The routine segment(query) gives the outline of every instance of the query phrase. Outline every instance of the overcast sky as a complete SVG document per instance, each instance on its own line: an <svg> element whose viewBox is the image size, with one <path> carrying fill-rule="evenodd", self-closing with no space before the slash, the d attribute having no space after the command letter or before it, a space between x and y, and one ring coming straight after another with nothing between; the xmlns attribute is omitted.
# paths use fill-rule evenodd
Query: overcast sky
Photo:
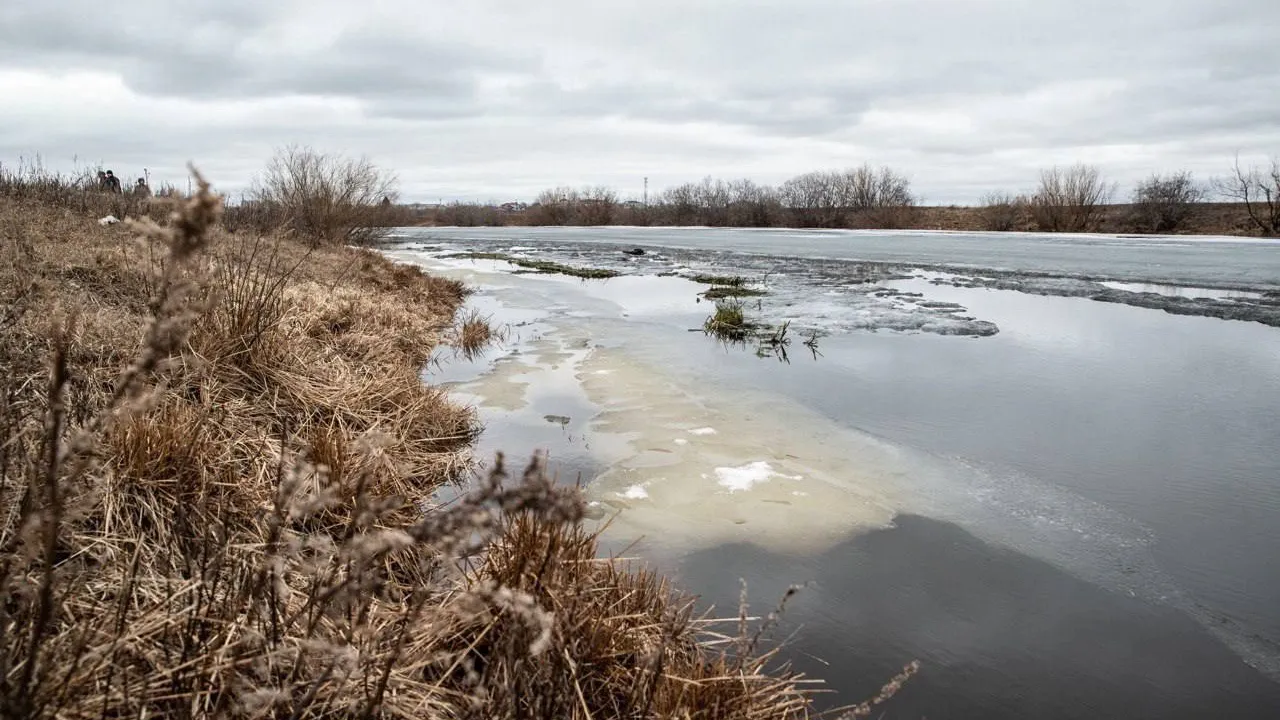
<svg viewBox="0 0 1280 720"><path fill-rule="evenodd" d="M184 163L191 160L225 192L245 187L277 146L291 142L369 158L398 173L406 201L528 199L548 185L606 184L638 198L646 175L652 190L709 175L774 183L804 171L886 163L905 174L926 203L973 202L986 191L1030 189L1040 167L1081 161L1097 164L1124 189L1151 172L1190 169L1203 179L1228 169L1237 151L1249 163L1280 152L1280 0L578 0L421 2L417 0L2 0L0 15L0 163L38 156L54 171L101 163L128 179L149 168L154 179L185 183Z"/></svg>

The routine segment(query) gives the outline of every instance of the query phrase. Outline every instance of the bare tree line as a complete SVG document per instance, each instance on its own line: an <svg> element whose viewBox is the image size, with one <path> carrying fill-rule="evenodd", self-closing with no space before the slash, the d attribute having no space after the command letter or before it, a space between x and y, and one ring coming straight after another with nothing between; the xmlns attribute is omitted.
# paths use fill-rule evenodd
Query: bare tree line
<svg viewBox="0 0 1280 720"><path fill-rule="evenodd" d="M606 187L554 188L541 192L530 210L529 222L542 225L593 225L616 224L660 225L701 225L718 227L879 227L896 226L904 221L902 212L916 203L907 178L889 168L866 165L845 170L812 172L797 176L776 187L757 183L751 179L724 180L707 177L698 182L685 183L660 191L651 202L619 201L616 192Z"/></svg>
<svg viewBox="0 0 1280 720"><path fill-rule="evenodd" d="M1146 233L1173 233L1183 228L1198 204L1204 203L1213 195L1244 206L1250 225L1267 237L1280 235L1280 159L1272 159L1268 168L1252 167L1242 169L1237 158L1232 175L1213 178L1207 183L1198 182L1189 171L1153 174L1135 185L1122 223L1128 230ZM982 219L987 230L1004 231L1024 229L1048 232L1085 232L1097 230L1118 190L1116 183L1107 181L1096 166L1078 164L1042 170L1037 188L1031 195L1014 195L1007 192L991 192L981 199Z"/></svg>
<svg viewBox="0 0 1280 720"><path fill-rule="evenodd" d="M561 187L544 190L527 210L508 212L496 207L456 203L434 211L437 222L454 225L501 225L514 223L540 225L643 225L727 227L894 228L918 227L922 209L907 177L890 168L865 165L845 170L808 172L774 186L747 179L725 180L710 177L664 189L647 202L620 199L616 191L605 186ZM1087 163L1041 169L1034 192L1019 194L996 190L983 196L971 220L984 229L996 231L1084 232L1106 230L1145 233L1173 233L1185 230L1197 207L1215 197L1242 206L1244 214L1233 220L1232 232L1252 230L1268 236L1280 235L1280 158L1263 167L1242 167L1237 160L1231 174L1201 183L1188 171L1152 174L1137 184L1131 194L1117 205L1118 185L1106 178L1098 167Z"/></svg>

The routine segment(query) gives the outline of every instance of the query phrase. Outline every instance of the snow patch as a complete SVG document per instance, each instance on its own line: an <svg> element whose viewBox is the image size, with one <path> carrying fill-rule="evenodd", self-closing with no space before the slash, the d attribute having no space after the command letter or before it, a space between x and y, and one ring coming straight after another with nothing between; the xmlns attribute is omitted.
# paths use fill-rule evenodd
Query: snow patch
<svg viewBox="0 0 1280 720"><path fill-rule="evenodd" d="M714 435L718 432L714 428L708 427L704 427L700 428L692 429L687 432L693 435L703 436Z"/></svg>
<svg viewBox="0 0 1280 720"><path fill-rule="evenodd" d="M714 471L718 479L718 484L726 488L731 492L744 491L759 483L767 482L771 477L778 475L766 461L757 461L740 467L717 467Z"/></svg>
<svg viewBox="0 0 1280 720"><path fill-rule="evenodd" d="M622 498L635 500L638 499L644 499L648 498L648 493L646 487L649 483L642 483L631 486L621 493L619 493Z"/></svg>

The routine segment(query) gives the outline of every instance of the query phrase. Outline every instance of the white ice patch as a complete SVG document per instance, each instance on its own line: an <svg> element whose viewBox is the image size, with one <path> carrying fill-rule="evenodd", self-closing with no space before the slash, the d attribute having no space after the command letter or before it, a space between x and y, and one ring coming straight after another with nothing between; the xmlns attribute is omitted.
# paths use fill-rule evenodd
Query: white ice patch
<svg viewBox="0 0 1280 720"><path fill-rule="evenodd" d="M648 498L648 493L646 487L648 483L642 483L640 484L632 485L620 494L622 498L635 500Z"/></svg>
<svg viewBox="0 0 1280 720"><path fill-rule="evenodd" d="M756 484L766 482L773 476L777 475L766 461L757 461L741 467L717 467L714 472L718 478L718 484L726 488L731 492L746 491Z"/></svg>
<svg viewBox="0 0 1280 720"><path fill-rule="evenodd" d="M676 438L673 440L674 444L683 446L688 444L688 440L684 438Z"/></svg>
<svg viewBox="0 0 1280 720"><path fill-rule="evenodd" d="M717 433L716 429L709 427L700 428L692 429L688 431L691 434L700 436L713 435Z"/></svg>

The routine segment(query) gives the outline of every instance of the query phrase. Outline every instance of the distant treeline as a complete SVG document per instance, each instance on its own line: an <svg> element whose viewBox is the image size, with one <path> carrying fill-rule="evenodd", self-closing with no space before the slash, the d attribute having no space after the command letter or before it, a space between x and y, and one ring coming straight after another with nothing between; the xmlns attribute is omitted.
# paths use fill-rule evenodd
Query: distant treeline
<svg viewBox="0 0 1280 720"><path fill-rule="evenodd" d="M921 207L907 177L887 167L864 166L841 171L821 171L802 174L774 187L745 179L728 181L710 178L667 188L646 201L620 199L615 189L601 186L551 188L540 193L533 204L513 203L498 205L455 203L420 211L418 224L465 226L540 225L600 225L897 229L942 229L1008 231L1264 234L1280 235L1280 162L1273 161L1269 168L1242 168L1237 164L1231 174L1202 184L1188 172L1153 175L1138 184L1131 196L1116 204L1118 185L1105 179L1097 167L1083 164L1042 169L1034 193L989 192L977 207ZM1209 197L1221 198L1226 203L1207 204Z"/></svg>
<svg viewBox="0 0 1280 720"><path fill-rule="evenodd" d="M648 201L620 200L616 191L603 185L581 188L561 187L545 190L527 207L512 203L502 206L456 203L435 209L430 217L439 224L468 226L520 224L525 225L700 225L718 227L791 227L820 228L865 227L901 227L907 216L902 211L917 204L907 178L888 168L864 166L843 171L818 171L797 176L776 187L744 179L728 181L708 177L697 183L687 183L663 190Z"/></svg>

